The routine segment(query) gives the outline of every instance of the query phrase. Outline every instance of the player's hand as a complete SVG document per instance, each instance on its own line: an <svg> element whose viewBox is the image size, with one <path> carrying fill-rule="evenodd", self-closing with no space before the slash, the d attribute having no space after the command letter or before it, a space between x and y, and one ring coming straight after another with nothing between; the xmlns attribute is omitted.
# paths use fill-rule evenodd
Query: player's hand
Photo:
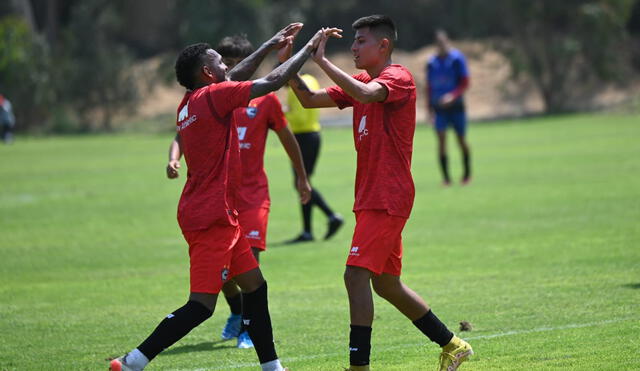
<svg viewBox="0 0 640 371"><path fill-rule="evenodd" d="M297 189L300 196L300 200L302 204L306 204L310 201L311 197L311 193L312 189L310 183L309 183L307 178L302 178L298 177L296 187L297 185Z"/></svg>
<svg viewBox="0 0 640 371"><path fill-rule="evenodd" d="M447 93L441 97L439 101L439 105L444 108L446 108L450 106L455 102L456 98L456 96L452 93Z"/></svg>
<svg viewBox="0 0 640 371"><path fill-rule="evenodd" d="M168 178L170 179L174 179L178 177L179 175L180 161L178 160L170 160L166 168L166 173Z"/></svg>
<svg viewBox="0 0 640 371"><path fill-rule="evenodd" d="M312 49L317 49L323 38L333 37L338 38L342 38L341 34L342 30L338 28L323 28L318 30L310 40L307 45L311 46ZM324 56L324 51L322 53ZM326 39L325 42L326 45Z"/></svg>
<svg viewBox="0 0 640 371"><path fill-rule="evenodd" d="M303 23L295 22L297 23L292 23L276 33L271 39L267 41L268 45L275 49L280 49L284 47L289 43L292 43L294 39L300 30L303 26Z"/></svg>
<svg viewBox="0 0 640 371"><path fill-rule="evenodd" d="M280 63L284 63L286 61L290 58L292 54L293 44L293 37L286 42L288 43L278 50L277 55L278 60Z"/></svg>

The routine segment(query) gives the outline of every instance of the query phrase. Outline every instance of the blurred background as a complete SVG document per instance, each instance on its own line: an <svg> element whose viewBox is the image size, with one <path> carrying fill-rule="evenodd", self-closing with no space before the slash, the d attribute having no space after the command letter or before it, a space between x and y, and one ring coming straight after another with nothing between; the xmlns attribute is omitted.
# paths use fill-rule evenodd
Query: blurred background
<svg viewBox="0 0 640 371"><path fill-rule="evenodd" d="M196 0L5 0L0 3L0 93L12 102L17 132L36 134L127 131L173 131L175 108L184 90L174 81L173 64L177 52L187 44L205 40L213 45L224 36L243 32L257 46L289 22L300 21L306 24L297 41L298 46L321 26L336 26L345 29L345 39L329 43L332 59L343 68L354 72L349 50L353 33L350 24L361 16L377 13L389 14L396 22L400 34L394 62L405 64L414 74L421 95L424 88L424 65L433 51L434 31L439 28L447 30L455 46L466 54L471 72L471 87L465 96L471 120L491 120L552 113L609 109L638 110L640 91L640 0L398 0L392 1L370 0L313 1L309 0L222 0L218 1ZM350 124L350 114L324 109L322 119L325 124ZM331 84L309 61L305 69L319 77L322 87ZM273 64L273 60L265 62L259 74L266 73ZM424 120L424 106L421 102L417 119Z"/></svg>

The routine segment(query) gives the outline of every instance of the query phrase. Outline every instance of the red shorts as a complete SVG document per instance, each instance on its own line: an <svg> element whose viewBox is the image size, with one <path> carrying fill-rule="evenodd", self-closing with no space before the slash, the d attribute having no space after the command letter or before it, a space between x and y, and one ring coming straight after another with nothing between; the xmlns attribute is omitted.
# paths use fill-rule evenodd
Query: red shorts
<svg viewBox="0 0 640 371"><path fill-rule="evenodd" d="M243 231L243 235L247 240L250 246L265 251L266 249L266 238L269 210L268 208L259 208L255 209L251 209L239 212L238 219L240 225Z"/></svg>
<svg viewBox="0 0 640 371"><path fill-rule="evenodd" d="M233 277L251 270L259 266L246 240L242 235L239 226L222 226L216 225L206 230L190 231L182 231L189 246L190 266L190 292L215 294L219 293L224 283Z"/></svg>
<svg viewBox="0 0 640 371"><path fill-rule="evenodd" d="M365 268L377 275L385 273L400 277L402 262L402 239L401 234L408 218L390 215L384 210L361 210L356 212L356 223L350 251L346 265Z"/></svg>

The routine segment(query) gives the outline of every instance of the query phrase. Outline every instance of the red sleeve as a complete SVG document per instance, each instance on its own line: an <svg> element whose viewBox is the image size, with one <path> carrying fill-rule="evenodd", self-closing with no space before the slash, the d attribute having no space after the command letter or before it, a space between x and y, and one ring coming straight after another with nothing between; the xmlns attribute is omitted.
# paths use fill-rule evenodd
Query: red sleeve
<svg viewBox="0 0 640 371"><path fill-rule="evenodd" d="M219 115L223 117L226 116L235 109L241 107L245 107L249 104L250 93L252 85L252 81L234 82L236 81L225 81L225 82L209 85L208 90L209 96L214 108Z"/></svg>
<svg viewBox="0 0 640 371"><path fill-rule="evenodd" d="M331 98L337 105L340 110L347 107L353 106L356 100L347 94L343 89L338 86L333 86L325 89ZM366 83L371 80L370 79L369 75L365 72L355 75L351 76L357 80Z"/></svg>
<svg viewBox="0 0 640 371"><path fill-rule="evenodd" d="M355 100L345 92L343 89L336 85L325 89L330 98L335 102L339 109L344 109L344 108L353 106Z"/></svg>
<svg viewBox="0 0 640 371"><path fill-rule="evenodd" d="M280 101L274 93L270 93L265 97L268 101L269 107L269 118L268 124L270 129L277 131L287 126L287 122L284 115Z"/></svg>
<svg viewBox="0 0 640 371"><path fill-rule="evenodd" d="M382 71L380 75L372 81L378 82L387 88L388 94L384 103L390 103L407 99L415 89L415 84L410 74L407 73L404 69L395 67L389 67Z"/></svg>

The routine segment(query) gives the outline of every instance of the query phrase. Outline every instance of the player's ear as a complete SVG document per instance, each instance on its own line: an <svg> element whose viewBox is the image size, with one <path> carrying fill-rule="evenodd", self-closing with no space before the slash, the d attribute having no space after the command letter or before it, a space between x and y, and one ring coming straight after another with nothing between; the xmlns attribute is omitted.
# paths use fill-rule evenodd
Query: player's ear
<svg viewBox="0 0 640 371"><path fill-rule="evenodd" d="M201 69L201 72L206 76L209 78L213 78L213 74L211 70L210 70L208 66L204 65L203 65Z"/></svg>
<svg viewBox="0 0 640 371"><path fill-rule="evenodd" d="M388 38L382 38L380 42L380 51L384 54L388 53L390 49L390 42Z"/></svg>

